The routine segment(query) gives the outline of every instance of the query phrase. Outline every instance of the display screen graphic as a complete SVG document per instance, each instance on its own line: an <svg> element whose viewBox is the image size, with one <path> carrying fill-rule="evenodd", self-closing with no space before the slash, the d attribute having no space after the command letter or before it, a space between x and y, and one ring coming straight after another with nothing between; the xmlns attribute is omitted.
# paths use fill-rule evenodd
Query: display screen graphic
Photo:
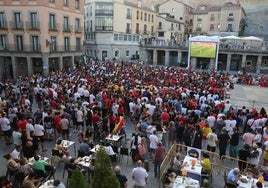
<svg viewBox="0 0 268 188"><path fill-rule="evenodd" d="M197 57L210 58L214 58L216 57L216 53L217 43L213 42L199 42L194 41L190 42L190 56L193 57Z"/></svg>

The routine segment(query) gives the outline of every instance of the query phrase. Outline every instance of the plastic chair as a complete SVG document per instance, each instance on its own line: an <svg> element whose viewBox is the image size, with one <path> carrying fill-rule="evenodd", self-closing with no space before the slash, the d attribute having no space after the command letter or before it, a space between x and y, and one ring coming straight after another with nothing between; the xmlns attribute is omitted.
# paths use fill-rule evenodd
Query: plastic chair
<svg viewBox="0 0 268 188"><path fill-rule="evenodd" d="M119 157L120 155L119 159L120 161L122 156L127 156L127 163L128 165L129 154L130 156L129 148L124 147L120 147L119 155L120 153Z"/></svg>

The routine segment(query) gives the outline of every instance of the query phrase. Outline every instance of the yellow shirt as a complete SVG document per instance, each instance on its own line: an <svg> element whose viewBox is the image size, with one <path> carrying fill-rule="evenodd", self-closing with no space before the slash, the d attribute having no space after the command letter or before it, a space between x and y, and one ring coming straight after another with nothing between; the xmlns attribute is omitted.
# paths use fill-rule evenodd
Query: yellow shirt
<svg viewBox="0 0 268 188"><path fill-rule="evenodd" d="M211 170L211 163L209 159L210 158L205 158L204 160L203 158L202 165L203 169L206 170Z"/></svg>

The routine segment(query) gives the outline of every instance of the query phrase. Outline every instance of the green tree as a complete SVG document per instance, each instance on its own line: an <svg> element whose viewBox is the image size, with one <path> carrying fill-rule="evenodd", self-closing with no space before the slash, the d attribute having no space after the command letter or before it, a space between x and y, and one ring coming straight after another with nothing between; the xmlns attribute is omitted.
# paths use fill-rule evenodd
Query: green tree
<svg viewBox="0 0 268 188"><path fill-rule="evenodd" d="M113 173L111 160L109 156L105 151L103 147L101 147L97 153L96 156L96 162L94 168L94 173L92 183L92 187L104 188L109 188L107 187L116 188L120 188L120 184L117 178L114 173Z"/></svg>
<svg viewBox="0 0 268 188"><path fill-rule="evenodd" d="M80 170L76 168L72 173L69 184L69 188L86 188L87 186L87 182L86 178Z"/></svg>

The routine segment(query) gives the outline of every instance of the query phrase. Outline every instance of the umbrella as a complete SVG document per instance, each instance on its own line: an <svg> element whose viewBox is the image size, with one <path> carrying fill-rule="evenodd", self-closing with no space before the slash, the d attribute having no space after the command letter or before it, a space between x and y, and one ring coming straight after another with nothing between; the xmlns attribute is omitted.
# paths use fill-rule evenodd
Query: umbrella
<svg viewBox="0 0 268 188"><path fill-rule="evenodd" d="M259 41L264 41L262 39L257 37L251 36L247 37L244 37L241 39L246 40Z"/></svg>

